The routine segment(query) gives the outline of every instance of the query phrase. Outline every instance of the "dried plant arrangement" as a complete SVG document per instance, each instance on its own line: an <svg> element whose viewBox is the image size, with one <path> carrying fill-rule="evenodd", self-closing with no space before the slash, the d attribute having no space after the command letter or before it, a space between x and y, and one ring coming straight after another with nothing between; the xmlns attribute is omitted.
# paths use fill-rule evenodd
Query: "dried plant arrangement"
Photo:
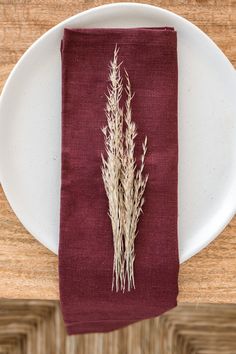
<svg viewBox="0 0 236 354"><path fill-rule="evenodd" d="M111 222L113 235L114 257L113 266L112 289L120 290L124 292L127 288L128 292L135 287L134 272L135 250L134 246L136 237L138 232L137 228L144 201L144 194L149 175L143 175L145 161L145 157L147 150L147 136L142 145L141 163L138 169L135 156L135 139L137 135L136 125L132 118L132 114L131 103L134 95L131 89L131 85L128 73L125 70L125 91L120 70L122 63L118 63L118 54L119 50L116 45L114 52L113 60L110 62L109 73L109 84L106 96L107 100L105 111L107 121L107 125L102 129L104 136L106 155L106 159L102 154L102 175L109 206L109 215ZM125 109L121 108L120 101L122 96L124 90L126 95Z"/></svg>

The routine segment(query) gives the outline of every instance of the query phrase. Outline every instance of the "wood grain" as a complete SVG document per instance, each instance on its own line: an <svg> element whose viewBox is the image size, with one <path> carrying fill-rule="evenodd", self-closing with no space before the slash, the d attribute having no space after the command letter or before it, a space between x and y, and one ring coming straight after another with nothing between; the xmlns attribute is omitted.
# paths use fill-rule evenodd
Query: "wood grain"
<svg viewBox="0 0 236 354"><path fill-rule="evenodd" d="M55 299L59 298L58 284L57 257L40 244L26 231L12 211L1 188L0 191L0 297L8 298ZM94 1L58 0L0 0L0 87L2 87L11 70L24 51L41 35L54 25L68 17L86 9L109 2L98 0ZM179 280L180 291L179 302L193 302L236 303L236 216L224 231L210 246L181 266ZM236 67L236 2L232 0L194 0L186 1L164 0L154 1L148 3L169 9L185 17L197 25L213 39Z"/></svg>

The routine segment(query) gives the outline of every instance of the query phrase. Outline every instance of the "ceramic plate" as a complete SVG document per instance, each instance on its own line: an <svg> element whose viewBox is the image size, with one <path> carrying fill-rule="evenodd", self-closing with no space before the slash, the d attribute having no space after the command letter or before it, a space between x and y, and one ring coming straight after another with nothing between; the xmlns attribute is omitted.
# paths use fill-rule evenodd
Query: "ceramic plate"
<svg viewBox="0 0 236 354"><path fill-rule="evenodd" d="M234 215L236 208L236 77L234 68L218 47L198 28L183 18L161 8L133 3L118 3L103 6L75 15L50 30L32 45L21 58L8 78L2 93L0 105L0 179L6 195L16 215L33 236L52 251L57 254L59 235L60 185L60 155L61 83L60 42L65 27L101 27L174 26L178 33L179 93L179 232L179 251L181 263L199 251L217 236Z"/></svg>

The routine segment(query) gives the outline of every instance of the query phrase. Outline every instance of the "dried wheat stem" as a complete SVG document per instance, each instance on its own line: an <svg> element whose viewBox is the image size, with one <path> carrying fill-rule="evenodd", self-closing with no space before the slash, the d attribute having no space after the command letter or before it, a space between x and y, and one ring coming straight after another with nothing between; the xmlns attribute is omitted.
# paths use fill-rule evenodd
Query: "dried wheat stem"
<svg viewBox="0 0 236 354"><path fill-rule="evenodd" d="M135 287L134 276L134 262L135 258L134 245L135 239L137 235L137 227L142 208L144 201L143 195L146 185L148 177L146 175L144 178L142 174L144 166L144 161L147 149L147 137L143 144L143 153L141 157L141 167L137 170L136 162L134 154L135 146L135 140L137 133L136 125L132 120L131 102L133 97L131 89L131 85L127 71L126 73L126 95L127 93L125 118L126 128L124 142L125 150L123 155L122 170L123 168L122 180L124 199L124 206L123 204L124 212L123 225L125 245L125 256L124 254L126 269L126 274L128 291Z"/></svg>
<svg viewBox="0 0 236 354"><path fill-rule="evenodd" d="M142 145L143 150L140 167L137 169L135 155L135 139L137 135L136 125L132 120L132 115L131 102L133 97L130 80L126 71L126 82L125 91L127 96L125 104L125 115L120 105L123 89L123 84L120 72L121 63L118 63L118 50L116 46L114 53L114 57L110 64L109 80L110 82L108 89L106 109L107 126L103 129L107 158L102 157L102 175L109 204L109 215L111 220L113 235L114 254L113 275L112 288L116 287L116 291L120 290L125 291L126 283L128 292L135 287L134 274L134 267L135 253L134 246L137 233L137 228L144 201L143 195L147 184L148 176L143 176L144 163L147 150L147 137ZM124 122L126 126L124 131Z"/></svg>
<svg viewBox="0 0 236 354"><path fill-rule="evenodd" d="M113 235L114 252L113 277L112 288L116 288L117 292L119 289L119 282L121 282L123 277L123 245L122 222L122 214L120 184L121 162L121 158L123 142L122 140L123 124L123 112L119 104L122 94L123 87L120 72L120 65L117 60L118 53L118 49L115 48L113 60L110 64L110 68L109 77L110 85L108 89L106 109L105 110L107 121L107 126L103 130L105 141L105 146L107 155L107 159L106 161L102 155L102 160L103 164L102 169L102 174L106 192L109 203L109 216L111 220Z"/></svg>

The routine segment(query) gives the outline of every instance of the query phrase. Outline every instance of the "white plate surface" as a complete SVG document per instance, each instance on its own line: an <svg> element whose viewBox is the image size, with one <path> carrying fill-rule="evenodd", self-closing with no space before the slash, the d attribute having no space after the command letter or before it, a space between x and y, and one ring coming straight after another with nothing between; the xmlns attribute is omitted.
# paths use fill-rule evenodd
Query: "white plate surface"
<svg viewBox="0 0 236 354"><path fill-rule="evenodd" d="M32 235L48 248L57 254L59 235L60 184L60 160L61 82L60 41L65 27L103 27L174 26L178 33L179 91L179 253L181 262L191 257L216 237L234 215L236 208L236 77L233 67L217 46L198 28L186 20L168 11L148 5L129 3L119 3L99 7L76 15L51 29L32 45L21 58L10 75L2 93L0 105L0 179L6 195L15 213Z"/></svg>

